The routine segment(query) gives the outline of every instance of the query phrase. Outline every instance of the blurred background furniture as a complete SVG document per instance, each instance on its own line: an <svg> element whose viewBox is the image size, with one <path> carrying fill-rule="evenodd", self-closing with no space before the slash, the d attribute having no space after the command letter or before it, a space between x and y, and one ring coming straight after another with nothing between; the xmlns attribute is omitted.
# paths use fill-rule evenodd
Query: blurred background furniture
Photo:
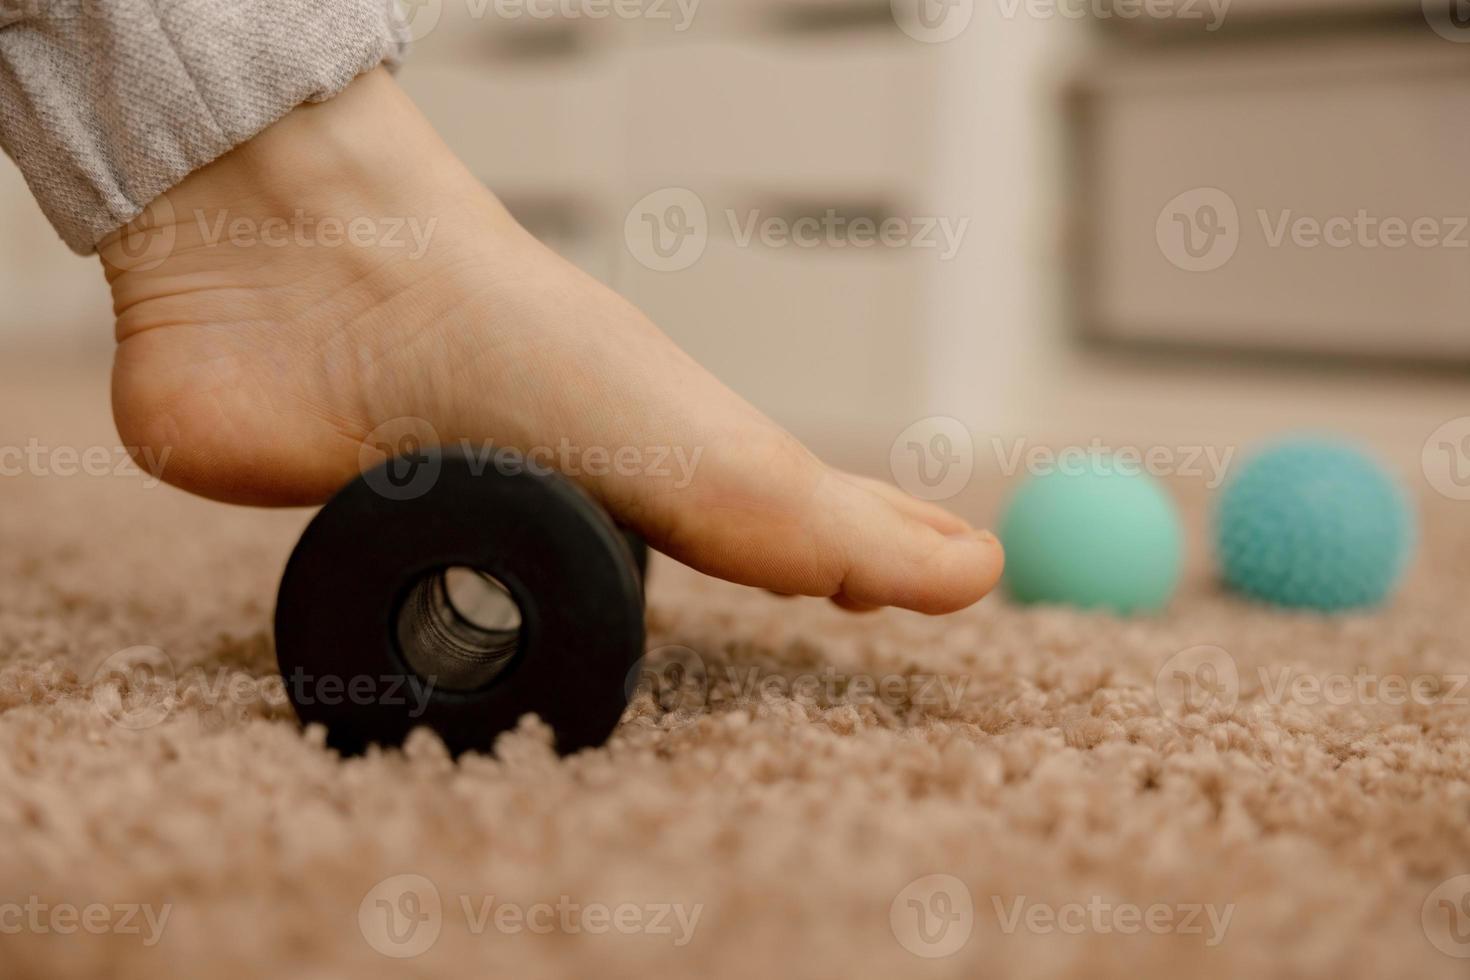
<svg viewBox="0 0 1470 980"><path fill-rule="evenodd" d="M704 0L689 23L670 0L664 18L502 17L488 0L417 0L417 43L401 81L454 148L533 232L581 267L625 293L711 370L837 463L882 475L893 437L924 416L951 416L986 437L1240 443L1283 427L1346 427L1409 460L1424 440L1426 421L1463 414L1470 336L1464 285L1468 249L1263 248L1256 213L1470 216L1470 193L1459 173L1470 145L1465 96L1470 32L1433 0L1233 0L1212 31L1207 0L1177 0L1172 15L1146 20L1131 0L956 0L969 25L945 43L924 43L904 31L888 0ZM14 356L107 358L111 348L109 302L95 262L70 257L41 217L12 168L0 168L0 351ZM737 240L730 222L827 214L968 222L955 257L915 248L775 248ZM650 194L673 187L695 192L709 212L710 239L700 261L675 272L640 265L624 237L629 214ZM1174 199L1197 188L1226 189L1238 209L1240 242L1223 267L1202 273L1179 268L1159 241L1159 220ZM1297 359L1221 358L1224 351L1289 352ZM1322 356L1360 358L1354 366L1334 367Z"/></svg>
<svg viewBox="0 0 1470 980"><path fill-rule="evenodd" d="M1091 338L1131 343L1470 364L1470 187L1459 177L1470 154L1470 49L1424 30L1424 19L1401 24L1404 9L1418 16L1419 4L1364 3L1360 11L1382 11L1387 21L1342 18L1313 3L1281 4L1252 21L1256 4L1234 4L1217 43L1111 44L1078 81L1074 107L1078 264L1078 318ZM1196 251L1215 245L1215 255L1193 262L1181 235L1191 237Z"/></svg>
<svg viewBox="0 0 1470 980"><path fill-rule="evenodd" d="M1026 72L1004 78L1006 60L962 58L954 46L919 43L901 31L887 0L762 0L739 4L703 4L686 30L675 20L553 18L508 23L477 18L464 5L449 3L402 76L408 90L457 150L535 233L641 306L693 355L765 410L805 434L922 412L937 371L945 370L946 328L972 288L1006 304L1004 281L1021 282L1015 236L1001 232L1010 272L980 264L1000 220L1020 221L1003 203L1038 183L1023 173L1027 142L1006 135L1022 124L1039 131L1039 116L1024 114ZM954 269L937 268L935 255L913 249L772 248L739 242L731 228L757 218L822 216L831 208L850 218L995 216L973 221ZM675 273L644 268L623 241L625 218L640 198L666 188L685 188L697 193L710 214L710 242L698 263ZM968 146L984 131L999 140L972 158Z"/></svg>

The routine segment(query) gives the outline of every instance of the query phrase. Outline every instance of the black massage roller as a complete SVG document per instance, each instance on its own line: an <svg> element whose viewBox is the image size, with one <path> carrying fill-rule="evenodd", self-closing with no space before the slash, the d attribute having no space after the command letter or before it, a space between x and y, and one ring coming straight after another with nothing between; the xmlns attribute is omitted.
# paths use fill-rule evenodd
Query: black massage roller
<svg viewBox="0 0 1470 980"><path fill-rule="evenodd" d="M600 506L572 481L501 452L493 464L454 451L432 450L392 460L352 481L310 522L290 559L281 582L275 618L276 655L288 695L303 722L325 725L329 744L343 753L359 753L369 745L396 746L416 727L429 727L456 753L488 750L497 736L534 711L554 730L559 751L567 753L605 742L627 705L626 678L644 651L643 585L648 550L639 539L618 529Z"/></svg>

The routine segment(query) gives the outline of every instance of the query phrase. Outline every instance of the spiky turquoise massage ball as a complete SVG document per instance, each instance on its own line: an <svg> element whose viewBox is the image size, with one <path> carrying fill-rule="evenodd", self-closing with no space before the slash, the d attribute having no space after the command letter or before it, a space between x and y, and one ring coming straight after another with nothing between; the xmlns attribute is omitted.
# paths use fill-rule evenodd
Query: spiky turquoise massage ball
<svg viewBox="0 0 1470 980"><path fill-rule="evenodd" d="M1225 582L1246 595L1287 607L1335 611L1378 605L1390 595L1408 566L1416 541L1415 518L1406 494L1396 479L1375 459L1349 443L1330 439L1297 437L1270 444L1243 464L1225 485L1216 511L1215 531L1218 560Z"/></svg>
<svg viewBox="0 0 1470 980"><path fill-rule="evenodd" d="M1173 595L1179 579L1183 551L1181 525L1173 501L1156 481L1134 467L1101 458L1068 470L1058 469L1028 479L1010 500L998 528L1007 555L1006 588L1011 596L1022 603L1053 603L1126 614L1161 610Z"/></svg>

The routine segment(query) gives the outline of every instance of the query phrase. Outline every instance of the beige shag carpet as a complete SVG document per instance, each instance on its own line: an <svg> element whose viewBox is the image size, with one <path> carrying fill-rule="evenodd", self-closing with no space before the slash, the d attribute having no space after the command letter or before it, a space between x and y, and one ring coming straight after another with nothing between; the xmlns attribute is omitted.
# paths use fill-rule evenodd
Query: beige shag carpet
<svg viewBox="0 0 1470 980"><path fill-rule="evenodd" d="M943 621L896 613L852 619L813 601L786 602L659 565L651 596L652 644L695 650L709 685L641 694L609 746L560 762L535 722L503 740L498 756L451 762L433 737L417 737L406 749L344 762L272 697L269 621L278 574L307 515L258 513L201 502L135 477L28 475L0 477L0 977L992 977L1466 977L1470 940L1470 862L1470 693L1453 682L1470 670L1470 507L1425 494L1426 545L1409 587L1388 611L1332 621L1256 608L1221 593L1198 566L1166 617L1134 621L991 602ZM0 395L0 445L112 446L101 374L72 389L37 378ZM177 675L166 717L133 728L116 723L125 690L93 673L111 655L140 645L164 650ZM1197 718L1156 697L1156 677L1173 656L1203 644L1228 651L1240 682ZM1197 545L1204 499L1187 501ZM1363 674L1388 683L1361 694ZM1223 691L1221 669L1199 678Z"/></svg>

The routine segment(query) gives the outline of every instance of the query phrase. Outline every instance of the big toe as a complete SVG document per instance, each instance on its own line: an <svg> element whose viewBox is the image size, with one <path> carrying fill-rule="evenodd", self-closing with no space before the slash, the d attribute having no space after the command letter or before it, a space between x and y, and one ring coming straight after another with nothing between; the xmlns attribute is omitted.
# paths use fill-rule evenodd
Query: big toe
<svg viewBox="0 0 1470 980"><path fill-rule="evenodd" d="M994 589L1004 569L1004 552L999 540L988 531L974 530L956 518L940 519L934 512L939 509L913 500L892 488L867 486L844 481L834 490L830 514L844 559L842 579L832 597L846 608L897 606L931 614L945 614L970 606Z"/></svg>
<svg viewBox="0 0 1470 980"><path fill-rule="evenodd" d="M829 469L800 452L764 466L701 472L694 493L661 495L644 516L654 518L641 528L660 549L708 574L785 594L828 597L850 610L897 606L930 614L951 613L975 603L995 587L1005 566L1002 546L991 533L973 530L959 518L941 518L932 506L911 500L900 492Z"/></svg>

